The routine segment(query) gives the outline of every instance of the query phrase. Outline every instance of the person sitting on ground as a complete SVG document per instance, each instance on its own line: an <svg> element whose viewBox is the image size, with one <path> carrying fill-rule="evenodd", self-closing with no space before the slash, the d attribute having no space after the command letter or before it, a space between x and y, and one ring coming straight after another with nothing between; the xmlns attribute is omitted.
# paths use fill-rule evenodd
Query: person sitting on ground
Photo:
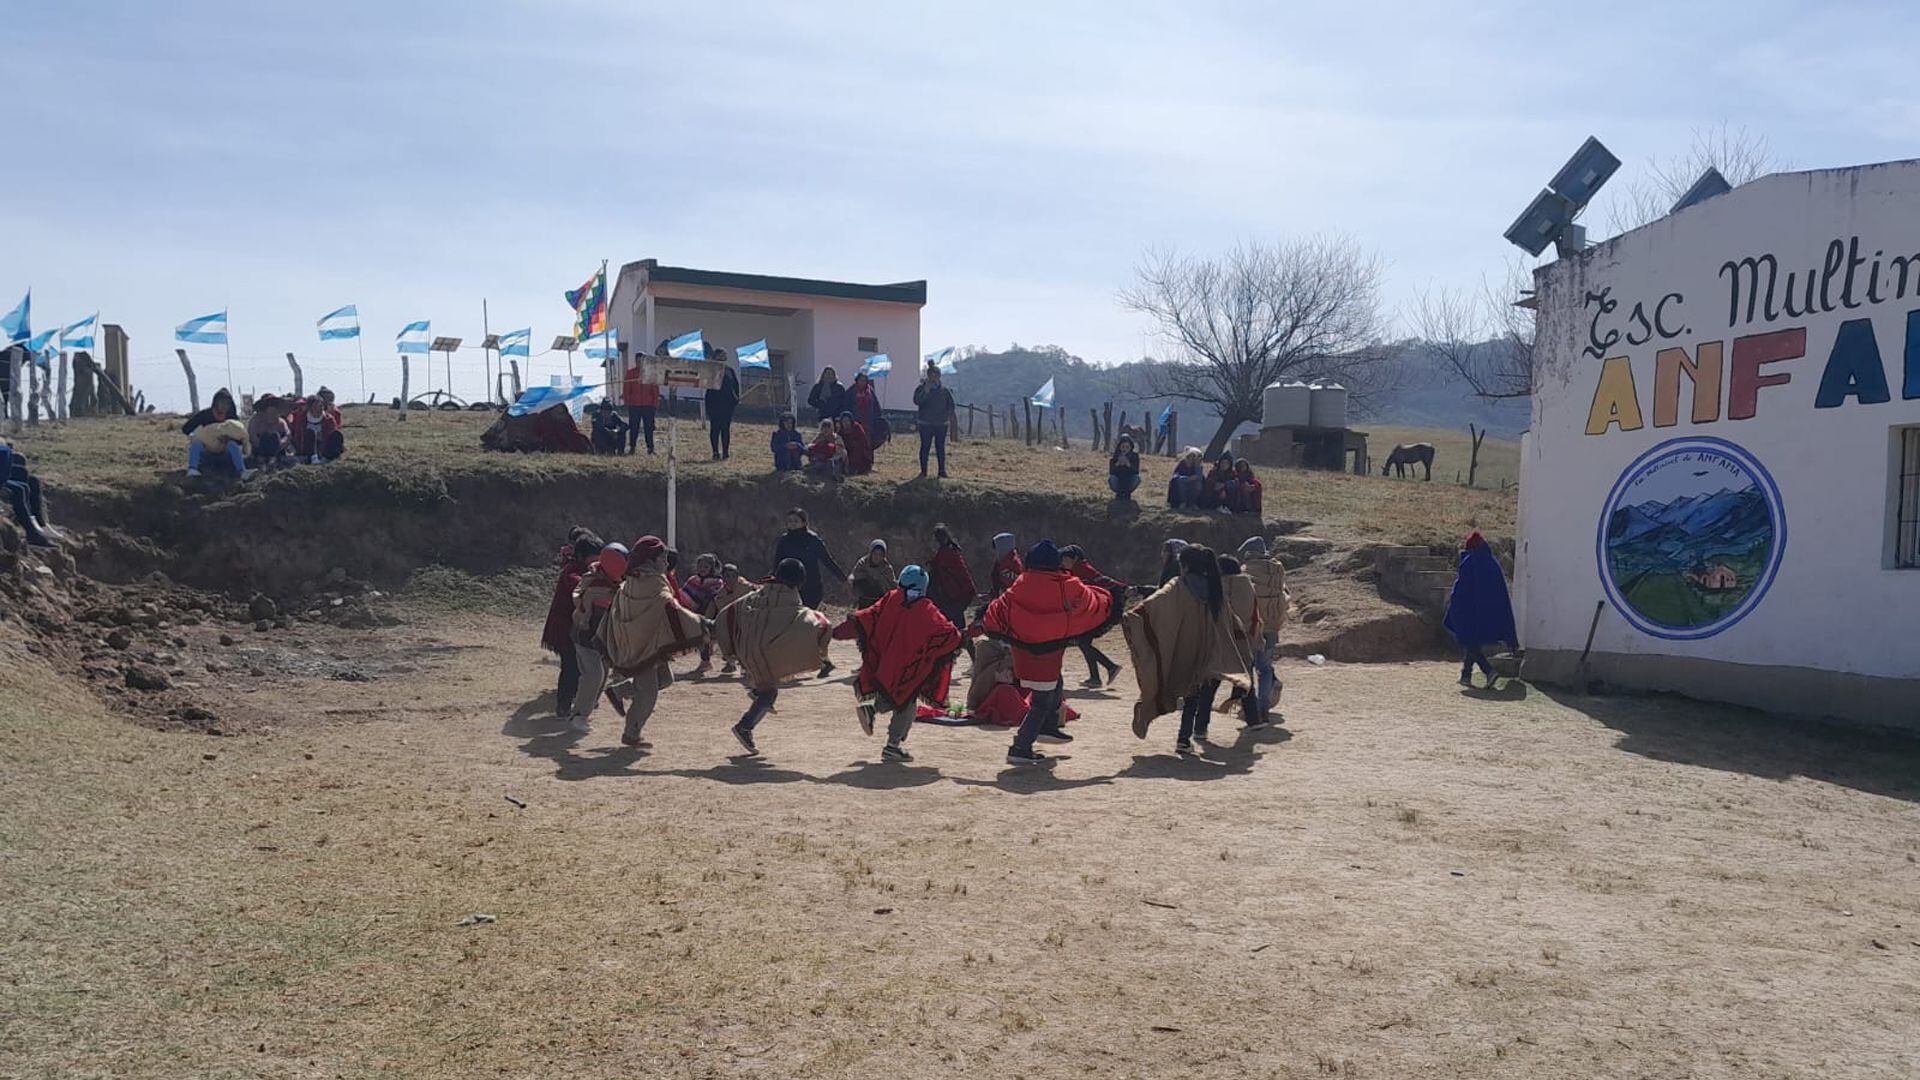
<svg viewBox="0 0 1920 1080"><path fill-rule="evenodd" d="M1167 501L1169 507L1176 510L1192 509L1197 506L1203 484L1201 472L1202 452L1197 448L1189 447L1184 451L1174 467L1168 486Z"/></svg>
<svg viewBox="0 0 1920 1080"><path fill-rule="evenodd" d="M846 469L849 476L865 475L872 472L874 463L873 448L866 428L855 419L850 411L842 414L836 423L836 434L846 450Z"/></svg>
<svg viewBox="0 0 1920 1080"><path fill-rule="evenodd" d="M1051 540L1043 539L1030 550L1015 581L988 605L979 622L982 630L1012 646L1014 675L1022 687L1032 691L1028 712L1005 759L1011 764L1024 766L1045 763L1046 757L1032 749L1037 737L1063 742L1072 741L1060 724L1063 649L1105 628L1121 598L1113 593L1093 588L1063 569L1059 552Z"/></svg>
<svg viewBox="0 0 1920 1080"><path fill-rule="evenodd" d="M266 394L255 400L247 426L252 463L258 468L273 468L293 464L290 430L282 412L290 401L273 394Z"/></svg>
<svg viewBox="0 0 1920 1080"><path fill-rule="evenodd" d="M340 431L337 411L329 408L325 399L317 394L307 399L304 407L291 422L291 434L296 460L313 464L320 464L338 459L343 452L343 438Z"/></svg>
<svg viewBox="0 0 1920 1080"><path fill-rule="evenodd" d="M804 467L808 453L808 446L803 435L796 430L794 416L790 413L782 413L778 418L776 428L772 434L770 445L776 471L800 470Z"/></svg>
<svg viewBox="0 0 1920 1080"><path fill-rule="evenodd" d="M831 625L825 616L804 603L800 594L808 573L799 559L781 559L771 582L723 609L715 622L715 633L723 656L738 663L751 698L748 710L730 730L749 758L760 755L754 737L755 728L777 701L779 684L826 666Z"/></svg>
<svg viewBox="0 0 1920 1080"><path fill-rule="evenodd" d="M1154 718L1179 709L1183 715L1175 751L1184 756L1194 753L1194 732L1203 731L1222 678L1246 678L1246 669L1223 663L1234 654L1235 615L1229 604L1217 555L1205 546L1188 545L1179 550L1179 575L1127 612L1121 623L1139 693L1133 709L1132 728L1137 737L1144 739Z"/></svg>
<svg viewBox="0 0 1920 1080"><path fill-rule="evenodd" d="M29 472L27 457L4 440L0 440L0 482L4 482L6 498L16 522L29 544L37 547L54 548L61 534L47 521L42 483Z"/></svg>
<svg viewBox="0 0 1920 1080"><path fill-rule="evenodd" d="M1230 483L1228 506L1233 513L1260 516L1263 512L1263 485L1256 476L1249 461L1243 458L1235 462L1233 479Z"/></svg>
<svg viewBox="0 0 1920 1080"><path fill-rule="evenodd" d="M1223 452L1205 475L1196 504L1200 510L1217 510L1221 512L1228 512L1229 493L1228 488L1234 476L1234 463L1231 454Z"/></svg>
<svg viewBox="0 0 1920 1080"><path fill-rule="evenodd" d="M1472 687L1472 669L1477 665L1485 674L1489 690L1497 687L1498 678L1485 654L1486 645L1504 643L1511 649L1518 649L1516 627L1504 570L1497 556L1479 531L1474 531L1464 540L1457 576L1452 588L1443 624L1459 645L1463 654L1463 664L1459 681L1462 686Z"/></svg>
<svg viewBox="0 0 1920 1080"><path fill-rule="evenodd" d="M1114 450L1110 458L1108 484L1117 501L1130 502L1133 493L1141 483L1140 456L1130 435L1121 435L1115 441Z"/></svg>
<svg viewBox="0 0 1920 1080"><path fill-rule="evenodd" d="M1126 583L1103 573L1086 557L1084 550L1080 545L1071 544L1059 549L1063 568L1093 588L1115 591L1124 596L1131 587ZM1099 688L1103 684L1101 669L1106 668L1106 681L1115 681L1120 666L1104 654L1090 638L1080 642L1079 648L1090 674L1082 685L1089 688Z"/></svg>
<svg viewBox="0 0 1920 1080"><path fill-rule="evenodd" d="M848 390L839 383L835 369L830 366L822 368L816 383L808 395L807 403L814 411L817 422L829 423L848 409Z"/></svg>
<svg viewBox="0 0 1920 1080"><path fill-rule="evenodd" d="M624 452L628 424L619 415L616 406L610 401L604 399L595 406L591 422L591 442L595 454L614 455Z"/></svg>
<svg viewBox="0 0 1920 1080"><path fill-rule="evenodd" d="M336 404L335 392L326 386L322 386L316 392L323 402L326 411L331 417L336 428L343 427L342 415Z"/></svg>
<svg viewBox="0 0 1920 1080"><path fill-rule="evenodd" d="M832 421L823 421L815 439L808 448L810 462L808 468L809 475L830 480L839 480L845 478L848 455L836 432Z"/></svg>
<svg viewBox="0 0 1920 1080"><path fill-rule="evenodd" d="M680 604L667 577L665 541L649 534L632 544L626 575L599 632L614 677L631 680L622 744L637 750L651 747L643 737L644 727L656 708L659 692L673 683L670 659L697 650L709 636L706 622Z"/></svg>
<svg viewBox="0 0 1920 1080"><path fill-rule="evenodd" d="M857 609L871 606L895 587L896 575L889 558L886 542L882 539L874 539L870 544L868 553L856 562L848 578Z"/></svg>
<svg viewBox="0 0 1920 1080"><path fill-rule="evenodd" d="M902 745L915 721L920 700L939 708L946 707L954 658L961 647L961 633L926 596L930 578L922 567L910 564L899 572L897 586L853 613L832 633L835 638L856 640L862 657L856 681L857 693L873 697L873 704L857 710L863 732L871 737L877 712L883 710L891 714L881 760L904 763L913 760Z"/></svg>
<svg viewBox="0 0 1920 1080"><path fill-rule="evenodd" d="M242 481L251 480L257 471L247 466L244 449L248 440L247 429L236 417L234 398L224 386L215 392L209 406L189 416L182 426L182 433L189 437L187 476L201 477L206 453L210 451L216 455L217 461L222 455Z"/></svg>
<svg viewBox="0 0 1920 1080"><path fill-rule="evenodd" d="M721 562L715 553L701 553L696 559L694 570L679 587L683 604L690 610L707 618L712 618L717 612L714 601L726 584L721 574ZM702 646L699 665L689 674L695 678L711 670L711 642Z"/></svg>

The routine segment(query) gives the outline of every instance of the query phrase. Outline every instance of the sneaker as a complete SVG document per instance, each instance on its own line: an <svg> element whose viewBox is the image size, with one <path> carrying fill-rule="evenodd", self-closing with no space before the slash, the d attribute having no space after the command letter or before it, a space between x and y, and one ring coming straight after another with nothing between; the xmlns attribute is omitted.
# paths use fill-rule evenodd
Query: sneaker
<svg viewBox="0 0 1920 1080"><path fill-rule="evenodd" d="M749 757L757 757L759 753L751 732L737 724L729 729Z"/></svg>
<svg viewBox="0 0 1920 1080"><path fill-rule="evenodd" d="M1101 688L1103 684L1102 678L1098 673L1094 673L1080 683L1081 688L1096 689Z"/></svg>
<svg viewBox="0 0 1920 1080"><path fill-rule="evenodd" d="M591 732L591 725L588 716L576 714L569 718L568 723L569 730L583 734Z"/></svg>
<svg viewBox="0 0 1920 1080"><path fill-rule="evenodd" d="M1120 671L1120 666L1116 663L1111 663L1107 665L1107 673L1106 678L1109 683L1115 682Z"/></svg>
<svg viewBox="0 0 1920 1080"><path fill-rule="evenodd" d="M1069 734L1061 727L1057 726L1039 732L1036 738L1058 743L1068 743L1073 741L1073 736Z"/></svg>
<svg viewBox="0 0 1920 1080"><path fill-rule="evenodd" d="M912 756L902 747L896 744L890 743L883 747L881 754L882 760L887 761L904 763L913 761Z"/></svg>
<svg viewBox="0 0 1920 1080"><path fill-rule="evenodd" d="M835 665L830 661L826 661L820 668L816 676L823 679L828 677L836 670Z"/></svg>
<svg viewBox="0 0 1920 1080"><path fill-rule="evenodd" d="M928 478L928 472L923 468L919 473L919 478Z"/></svg>
<svg viewBox="0 0 1920 1080"><path fill-rule="evenodd" d="M1264 730L1274 726L1274 720L1268 715L1261 715L1245 721L1242 726L1242 730L1251 732Z"/></svg>
<svg viewBox="0 0 1920 1080"><path fill-rule="evenodd" d="M737 669L736 663L729 661L724 663L721 669L721 674L725 675L735 673Z"/></svg>
<svg viewBox="0 0 1920 1080"><path fill-rule="evenodd" d="M258 469L249 468L243 470L239 475L240 481L245 482L252 480L259 473Z"/></svg>
<svg viewBox="0 0 1920 1080"><path fill-rule="evenodd" d="M1209 734L1208 730L1196 728L1193 735L1194 740L1198 742L1210 742Z"/></svg>
<svg viewBox="0 0 1920 1080"><path fill-rule="evenodd" d="M876 708L872 702L862 702L857 706L856 711L859 724L864 734L870 737L874 734L876 718Z"/></svg>
<svg viewBox="0 0 1920 1080"><path fill-rule="evenodd" d="M937 473L937 478L945 479L949 478L949 474L943 470Z"/></svg>
<svg viewBox="0 0 1920 1080"><path fill-rule="evenodd" d="M187 476L193 478L198 478L203 475L200 469L196 468L189 468L186 473Z"/></svg>
<svg viewBox="0 0 1920 1080"><path fill-rule="evenodd" d="M624 746L635 749L651 749L651 743L637 734L622 733L620 741Z"/></svg>
<svg viewBox="0 0 1920 1080"><path fill-rule="evenodd" d="M1048 760L1047 756L1034 750L1021 750L1016 747L1010 749L1006 756L1007 764L1021 766L1031 766L1043 764Z"/></svg>
<svg viewBox="0 0 1920 1080"><path fill-rule="evenodd" d="M1196 749L1192 741L1188 740L1179 740L1176 745L1176 753L1181 756L1186 757L1196 756Z"/></svg>
<svg viewBox="0 0 1920 1080"><path fill-rule="evenodd" d="M1472 688L1472 678L1471 671L1464 671L1460 677L1459 682L1459 686Z"/></svg>

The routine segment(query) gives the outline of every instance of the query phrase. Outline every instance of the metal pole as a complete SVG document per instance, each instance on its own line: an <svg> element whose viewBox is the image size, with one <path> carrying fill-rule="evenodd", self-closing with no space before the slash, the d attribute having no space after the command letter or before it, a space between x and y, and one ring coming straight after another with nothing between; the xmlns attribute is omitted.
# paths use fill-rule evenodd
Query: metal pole
<svg viewBox="0 0 1920 1080"><path fill-rule="evenodd" d="M667 544L669 548L677 548L677 441L676 432L677 410L677 387L669 386L669 407L668 434L666 517Z"/></svg>
<svg viewBox="0 0 1920 1080"><path fill-rule="evenodd" d="M360 379L360 394L363 398L368 396L366 381L363 338L356 327L355 337L357 350L359 355ZM356 315L356 324L358 319Z"/></svg>
<svg viewBox="0 0 1920 1080"><path fill-rule="evenodd" d="M490 336L490 324L487 301L483 296L483 380L488 387L489 404L492 404L496 395L492 375L492 362L484 343L486 337Z"/></svg>

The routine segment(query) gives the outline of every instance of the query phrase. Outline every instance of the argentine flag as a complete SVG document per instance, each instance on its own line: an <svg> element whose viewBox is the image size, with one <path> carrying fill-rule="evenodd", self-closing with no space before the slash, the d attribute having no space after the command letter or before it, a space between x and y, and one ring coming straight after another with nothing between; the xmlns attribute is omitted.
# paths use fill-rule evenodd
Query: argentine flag
<svg viewBox="0 0 1920 1080"><path fill-rule="evenodd" d="M600 385L577 380L571 385L562 385L556 376L553 385L544 387L536 386L525 389L508 410L510 416L523 416L557 407L565 407L577 417L583 408L604 391Z"/></svg>
<svg viewBox="0 0 1920 1080"><path fill-rule="evenodd" d="M956 370L954 358L957 351L955 347L948 346L924 355L925 365L935 367L943 374L954 374Z"/></svg>
<svg viewBox="0 0 1920 1080"><path fill-rule="evenodd" d="M869 357L862 366L861 371L870 377L883 376L889 373L891 369L891 362L889 354L881 353Z"/></svg>
<svg viewBox="0 0 1920 1080"><path fill-rule="evenodd" d="M605 361L618 356L619 337L616 329L610 328L605 334L593 336L587 340L584 346L584 354L588 359Z"/></svg>
<svg viewBox="0 0 1920 1080"><path fill-rule="evenodd" d="M531 328L525 328L501 334L498 341L498 355L502 357L530 357Z"/></svg>
<svg viewBox="0 0 1920 1080"><path fill-rule="evenodd" d="M770 356L766 340L762 339L752 343L741 346L735 351L740 369L755 369L770 370Z"/></svg>
<svg viewBox="0 0 1920 1080"><path fill-rule="evenodd" d="M321 317L317 322L319 340L354 339L360 337L360 327L358 319L357 306L350 304L337 309Z"/></svg>
<svg viewBox="0 0 1920 1080"><path fill-rule="evenodd" d="M1163 410L1158 420L1156 431L1161 434L1165 434L1168 430L1171 424L1174 413L1174 409L1172 404L1168 404Z"/></svg>
<svg viewBox="0 0 1920 1080"><path fill-rule="evenodd" d="M9 344L25 341L32 336L30 326L30 308L31 294L30 289L17 306L4 316L0 316L0 341Z"/></svg>
<svg viewBox="0 0 1920 1080"><path fill-rule="evenodd" d="M674 338L668 342L668 356L674 359L685 360L706 360L706 351L702 330L695 330Z"/></svg>
<svg viewBox="0 0 1920 1080"><path fill-rule="evenodd" d="M98 315L97 313L63 328L60 333L60 348L64 350L94 349Z"/></svg>
<svg viewBox="0 0 1920 1080"><path fill-rule="evenodd" d="M177 341L204 344L228 344L228 316L226 310L189 320L176 328L175 337Z"/></svg>
<svg viewBox="0 0 1920 1080"><path fill-rule="evenodd" d="M26 347L34 363L43 369L49 369L51 359L57 348L52 343L58 331L54 329L50 329L28 340Z"/></svg>
<svg viewBox="0 0 1920 1080"><path fill-rule="evenodd" d="M407 324L397 336L397 352L403 354L427 354L431 342L430 329L430 320L422 320Z"/></svg>
<svg viewBox="0 0 1920 1080"><path fill-rule="evenodd" d="M1055 379L1050 377L1048 381L1038 390L1032 396L1030 400L1035 407L1046 408L1053 408L1055 403Z"/></svg>

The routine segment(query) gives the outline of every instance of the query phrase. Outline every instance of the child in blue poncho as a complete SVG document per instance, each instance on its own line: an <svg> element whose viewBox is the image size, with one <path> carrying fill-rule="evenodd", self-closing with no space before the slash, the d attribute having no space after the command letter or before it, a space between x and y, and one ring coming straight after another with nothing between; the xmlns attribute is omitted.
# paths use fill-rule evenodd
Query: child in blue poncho
<svg viewBox="0 0 1920 1080"><path fill-rule="evenodd" d="M1498 680L1485 655L1485 646L1503 643L1517 650L1517 635L1514 617L1503 569L1497 557L1479 532L1475 531L1468 536L1463 546L1458 573L1451 594L1443 624L1459 644L1464 654L1460 685L1471 686L1472 669L1477 665L1486 675L1490 689Z"/></svg>
<svg viewBox="0 0 1920 1080"><path fill-rule="evenodd" d="M777 428L772 434L770 445L774 460L774 466L777 471L797 470L803 467L807 452L807 443L795 427L795 418L790 414L783 414L778 418Z"/></svg>

